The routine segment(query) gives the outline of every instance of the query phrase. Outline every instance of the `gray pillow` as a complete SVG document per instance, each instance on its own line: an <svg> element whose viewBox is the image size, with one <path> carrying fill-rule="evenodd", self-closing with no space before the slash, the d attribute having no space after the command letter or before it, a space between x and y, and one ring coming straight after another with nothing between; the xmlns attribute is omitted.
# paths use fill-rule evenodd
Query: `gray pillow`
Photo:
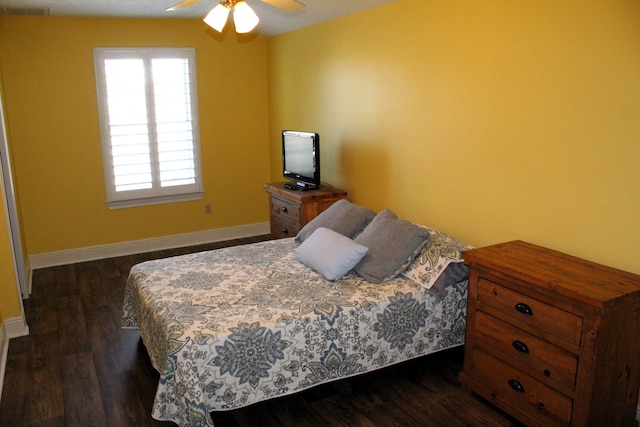
<svg viewBox="0 0 640 427"><path fill-rule="evenodd" d="M299 242L304 242L314 231L320 227L328 228L347 237L351 238L360 233L375 216L375 212L371 209L359 206L352 203L346 199L340 199L307 224L300 230L295 239Z"/></svg>
<svg viewBox="0 0 640 427"><path fill-rule="evenodd" d="M450 263L438 277L432 286L427 290L437 297L443 298L448 287L465 280L468 280L468 267L462 262L458 262L454 263Z"/></svg>
<svg viewBox="0 0 640 427"><path fill-rule="evenodd" d="M367 247L360 245L349 238L324 227L320 227L307 239L298 247L295 254L297 259L301 262L324 276L327 280L339 280L358 263L367 252Z"/></svg>
<svg viewBox="0 0 640 427"><path fill-rule="evenodd" d="M398 218L392 211L385 209L376 216L360 235L355 238L356 242L369 248L367 253L354 269L359 274L368 281L372 283L381 283L394 277L407 268L417 253L421 250L429 236L429 230Z"/></svg>

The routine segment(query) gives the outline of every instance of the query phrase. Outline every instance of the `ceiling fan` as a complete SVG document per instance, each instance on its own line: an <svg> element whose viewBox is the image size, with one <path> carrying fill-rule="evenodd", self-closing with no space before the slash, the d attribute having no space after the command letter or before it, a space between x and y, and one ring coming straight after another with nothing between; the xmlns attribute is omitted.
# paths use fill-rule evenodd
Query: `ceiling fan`
<svg viewBox="0 0 640 427"><path fill-rule="evenodd" d="M259 23L259 18L244 0L223 0L208 13L203 21L220 33L226 24L229 13L233 8L234 21L237 33L245 33L251 31ZM285 11L296 11L302 9L305 5L295 0L260 0L265 3ZM193 5L202 0L183 0L165 10L172 11L182 9Z"/></svg>

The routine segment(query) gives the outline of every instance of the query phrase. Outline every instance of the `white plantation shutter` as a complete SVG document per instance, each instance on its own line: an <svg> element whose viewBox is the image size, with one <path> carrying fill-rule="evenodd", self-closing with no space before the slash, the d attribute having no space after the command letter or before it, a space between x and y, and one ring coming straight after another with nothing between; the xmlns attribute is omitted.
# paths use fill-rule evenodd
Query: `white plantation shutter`
<svg viewBox="0 0 640 427"><path fill-rule="evenodd" d="M111 208L202 198L202 184L198 137L195 64L195 53L193 49L94 49L98 92L107 200Z"/></svg>

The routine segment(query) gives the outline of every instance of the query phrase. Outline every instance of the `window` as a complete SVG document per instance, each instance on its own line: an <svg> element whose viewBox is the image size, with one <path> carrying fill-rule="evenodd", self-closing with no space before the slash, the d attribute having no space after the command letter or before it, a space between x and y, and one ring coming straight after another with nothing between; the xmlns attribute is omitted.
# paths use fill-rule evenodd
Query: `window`
<svg viewBox="0 0 640 427"><path fill-rule="evenodd" d="M195 50L190 48L168 49L134 49L96 48L94 52L107 202L111 208L117 208L202 198L203 191L200 160L195 67Z"/></svg>

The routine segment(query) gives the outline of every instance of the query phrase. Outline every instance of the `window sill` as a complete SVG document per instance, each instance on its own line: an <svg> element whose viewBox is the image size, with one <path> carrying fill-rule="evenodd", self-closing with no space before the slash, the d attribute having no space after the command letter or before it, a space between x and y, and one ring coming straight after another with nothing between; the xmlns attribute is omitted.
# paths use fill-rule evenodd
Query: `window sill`
<svg viewBox="0 0 640 427"><path fill-rule="evenodd" d="M176 195L162 196L155 197L124 200L107 201L107 204L111 210L152 205L172 203L188 201L199 200L203 198L203 192Z"/></svg>

